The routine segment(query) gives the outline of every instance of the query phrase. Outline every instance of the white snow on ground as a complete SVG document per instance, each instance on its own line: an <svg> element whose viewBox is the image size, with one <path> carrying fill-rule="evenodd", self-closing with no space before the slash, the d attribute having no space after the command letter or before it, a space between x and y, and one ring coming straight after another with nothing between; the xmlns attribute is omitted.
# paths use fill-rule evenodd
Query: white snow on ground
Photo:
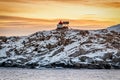
<svg viewBox="0 0 120 80"><path fill-rule="evenodd" d="M0 50L0 57L6 57L7 56L6 53L6 47Z"/></svg>
<svg viewBox="0 0 120 80"><path fill-rule="evenodd" d="M76 63L82 63L82 61L80 58L85 56L89 58L95 59L98 61L101 59L97 57L102 57L106 54L112 53L113 54L112 56L116 56L116 58L120 55L115 55L118 51L120 46L116 44L120 44L119 42L120 38L119 37L119 33L113 35L112 37L112 32L105 30L101 30L89 31L79 30L69 29L67 30L59 30L45 31L37 32L29 36L23 37L11 37L5 42L1 40L0 44L0 61L2 66L2 62L6 62L6 60L11 59L9 60L16 59L20 55L27 59L28 60L27 62L23 62L22 64L33 63L41 65L46 65L52 63L64 63L66 64L73 63L69 61L72 61ZM86 59L84 63L86 63L87 65L87 63ZM118 67L120 64L116 63L114 64L118 64ZM113 61L117 61L119 60L115 60ZM108 40L111 39L112 41ZM110 57L110 56L108 57L109 59Z"/></svg>
<svg viewBox="0 0 120 80"><path fill-rule="evenodd" d="M96 51L95 53L91 53L84 55L81 56L86 56L91 57L91 58L96 56L103 57L105 53L106 55L106 51L108 53L113 53L111 52L116 53L116 50L110 49L104 50L104 49L101 51Z"/></svg>
<svg viewBox="0 0 120 80"><path fill-rule="evenodd" d="M113 31L120 32L120 24L110 27L106 28L110 31Z"/></svg>
<svg viewBox="0 0 120 80"><path fill-rule="evenodd" d="M68 51L73 48L77 47L80 43L81 42L75 42L71 44L70 44L65 47L64 51Z"/></svg>
<svg viewBox="0 0 120 80"><path fill-rule="evenodd" d="M51 58L50 63L54 62L61 61L66 58L67 58L67 54L64 52L62 52L56 55Z"/></svg>

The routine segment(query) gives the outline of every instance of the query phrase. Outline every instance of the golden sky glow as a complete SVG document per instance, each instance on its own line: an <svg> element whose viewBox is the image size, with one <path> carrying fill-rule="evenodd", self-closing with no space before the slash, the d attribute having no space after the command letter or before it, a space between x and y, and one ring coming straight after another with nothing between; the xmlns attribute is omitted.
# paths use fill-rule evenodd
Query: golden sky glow
<svg viewBox="0 0 120 80"><path fill-rule="evenodd" d="M56 28L55 26L59 20L68 20L70 21L70 25L72 28L85 29L96 29L105 28L111 25L118 24L120 23L120 0L0 0L0 35L12 36L13 35L27 35L33 32L44 30L54 29Z"/></svg>

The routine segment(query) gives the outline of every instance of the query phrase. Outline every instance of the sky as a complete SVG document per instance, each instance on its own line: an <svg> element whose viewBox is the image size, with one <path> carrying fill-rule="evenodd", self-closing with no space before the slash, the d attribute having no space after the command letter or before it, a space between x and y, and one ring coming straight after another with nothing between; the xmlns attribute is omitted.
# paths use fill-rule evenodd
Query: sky
<svg viewBox="0 0 120 80"><path fill-rule="evenodd" d="M56 24L61 20L70 22L70 28L81 29L93 30L96 29L102 29L113 25L120 24L120 0L0 0L0 36L24 36L29 35L37 31L47 30L51 30L56 28Z"/></svg>

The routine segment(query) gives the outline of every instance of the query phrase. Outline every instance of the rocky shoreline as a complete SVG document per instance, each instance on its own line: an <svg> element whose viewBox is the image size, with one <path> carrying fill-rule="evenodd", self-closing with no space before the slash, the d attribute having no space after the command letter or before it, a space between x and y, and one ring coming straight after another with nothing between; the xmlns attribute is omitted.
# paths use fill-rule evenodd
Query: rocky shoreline
<svg viewBox="0 0 120 80"><path fill-rule="evenodd" d="M50 68L55 68L59 67L68 68L74 68L78 69L82 68L95 69L120 69L120 33L118 32L112 31L106 30L108 29L89 31L85 30L65 29L61 29L63 30L59 30L45 31L37 32L31 35L23 37L0 37L0 67L12 67L31 68L39 68L43 67Z"/></svg>

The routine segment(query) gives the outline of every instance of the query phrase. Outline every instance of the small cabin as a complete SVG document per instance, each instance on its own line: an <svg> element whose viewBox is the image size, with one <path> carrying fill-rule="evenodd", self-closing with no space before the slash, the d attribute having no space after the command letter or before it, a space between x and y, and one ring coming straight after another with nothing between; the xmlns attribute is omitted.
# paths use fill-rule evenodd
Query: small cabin
<svg viewBox="0 0 120 80"><path fill-rule="evenodd" d="M69 26L69 21L60 21L57 25L57 29L59 29L68 28Z"/></svg>

